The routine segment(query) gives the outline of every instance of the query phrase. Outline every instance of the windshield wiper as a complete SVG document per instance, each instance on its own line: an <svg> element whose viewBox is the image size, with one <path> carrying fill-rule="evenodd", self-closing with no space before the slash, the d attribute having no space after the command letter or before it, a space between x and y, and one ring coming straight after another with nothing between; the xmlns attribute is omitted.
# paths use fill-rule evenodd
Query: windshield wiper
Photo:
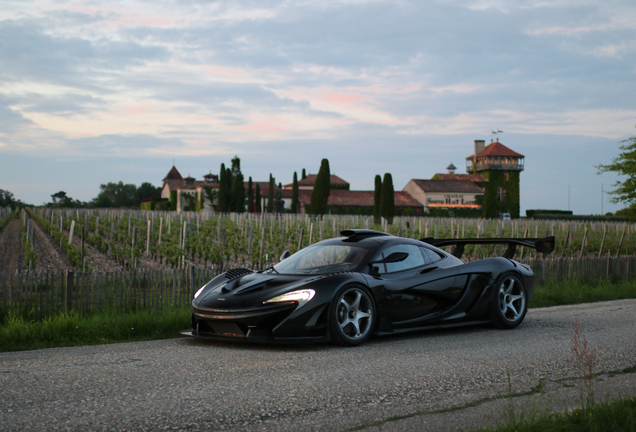
<svg viewBox="0 0 636 432"><path fill-rule="evenodd" d="M348 266L351 264L349 263L332 263L334 264L329 264L317 267L308 272L309 273L314 273L322 269L328 268L331 267L344 266Z"/></svg>
<svg viewBox="0 0 636 432"><path fill-rule="evenodd" d="M280 272L278 272L273 266L268 268L263 272L268 272L273 273L280 274Z"/></svg>

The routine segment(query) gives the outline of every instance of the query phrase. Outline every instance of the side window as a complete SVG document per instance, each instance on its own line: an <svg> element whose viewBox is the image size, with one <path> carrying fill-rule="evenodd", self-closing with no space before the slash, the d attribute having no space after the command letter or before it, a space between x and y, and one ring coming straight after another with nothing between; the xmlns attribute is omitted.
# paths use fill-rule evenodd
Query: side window
<svg viewBox="0 0 636 432"><path fill-rule="evenodd" d="M381 255L381 258L385 258L396 252L405 252L410 255L403 261L394 263L387 263L383 265L378 265L379 273L390 273L409 269L421 266L425 264L425 261L419 247L415 245L398 245L387 248Z"/></svg>
<svg viewBox="0 0 636 432"><path fill-rule="evenodd" d="M423 253L426 258L426 262L427 264L435 262L441 259L441 257L435 252L426 248L423 247L421 248Z"/></svg>

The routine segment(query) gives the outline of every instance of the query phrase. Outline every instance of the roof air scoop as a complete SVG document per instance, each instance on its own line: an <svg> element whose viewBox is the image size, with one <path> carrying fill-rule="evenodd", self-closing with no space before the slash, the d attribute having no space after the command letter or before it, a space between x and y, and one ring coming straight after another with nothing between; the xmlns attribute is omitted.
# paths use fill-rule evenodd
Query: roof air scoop
<svg viewBox="0 0 636 432"><path fill-rule="evenodd" d="M347 229L349 230L344 230L340 232L341 235L348 238L348 240L352 241L356 241L364 238L380 236L390 236L390 234L383 232L373 230L359 229Z"/></svg>

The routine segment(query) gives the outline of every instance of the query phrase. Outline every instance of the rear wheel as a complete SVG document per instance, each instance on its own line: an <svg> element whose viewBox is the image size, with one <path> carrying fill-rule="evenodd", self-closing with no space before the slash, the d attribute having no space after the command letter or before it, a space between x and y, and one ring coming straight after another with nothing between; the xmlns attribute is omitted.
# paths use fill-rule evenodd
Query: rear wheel
<svg viewBox="0 0 636 432"><path fill-rule="evenodd" d="M527 295L524 284L521 278L513 273L506 273L499 277L493 289L491 300L491 315L492 323L497 327L511 329L519 325L523 320L527 312Z"/></svg>
<svg viewBox="0 0 636 432"><path fill-rule="evenodd" d="M329 329L331 337L333 343L344 346L356 346L362 344L370 337L375 325L376 317L376 311L375 304L371 295L367 289L362 286L354 285L349 285L340 289L334 298L330 308L329 323Z"/></svg>

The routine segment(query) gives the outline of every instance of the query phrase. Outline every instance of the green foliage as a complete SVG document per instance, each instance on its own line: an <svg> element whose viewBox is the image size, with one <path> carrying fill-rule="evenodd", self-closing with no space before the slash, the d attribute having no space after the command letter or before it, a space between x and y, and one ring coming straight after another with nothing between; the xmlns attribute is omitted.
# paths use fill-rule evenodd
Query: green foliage
<svg viewBox="0 0 636 432"><path fill-rule="evenodd" d="M534 297L529 303L529 307L546 307L562 305L585 303L623 299L636 298L636 280L622 281L602 280L596 283L566 282L561 281L555 282L550 282L536 287Z"/></svg>
<svg viewBox="0 0 636 432"><path fill-rule="evenodd" d="M623 151L607 165L600 164L595 167L598 174L606 172L613 172L620 176L627 176L625 180L619 180L614 183L615 190L608 193L613 197L609 200L613 203L622 203L631 209L636 210L636 136L623 141L624 145L620 145L619 149Z"/></svg>
<svg viewBox="0 0 636 432"><path fill-rule="evenodd" d="M13 219L19 216L17 212L10 212L8 216L1 220L0 221L0 231Z"/></svg>
<svg viewBox="0 0 636 432"><path fill-rule="evenodd" d="M501 213L510 213L511 217L515 219L520 217L520 192L519 188L520 180L520 172L516 171L508 171L508 180L505 180L505 171L491 170L480 173L489 181L484 186L484 195L482 203L482 216L485 218L495 218ZM504 197L503 201L499 201L499 190L501 187L504 192Z"/></svg>
<svg viewBox="0 0 636 432"><path fill-rule="evenodd" d="M177 209L177 191L170 191L170 210L172 211L176 211Z"/></svg>
<svg viewBox="0 0 636 432"><path fill-rule="evenodd" d="M17 208L22 208L26 205L22 201L16 200L11 192L6 190L0 189L0 207L10 207L13 211Z"/></svg>
<svg viewBox="0 0 636 432"><path fill-rule="evenodd" d="M67 196L66 192L60 191L51 195L52 199L52 203L49 203L45 206L56 208L83 208L90 207L88 203L77 200L74 200L70 197ZM90 206L95 206L92 202Z"/></svg>
<svg viewBox="0 0 636 432"><path fill-rule="evenodd" d="M394 189L392 181L392 177L390 173L385 173L382 183L381 196L381 215L386 219L389 224L393 224L393 218L395 214L394 193Z"/></svg>
<svg viewBox="0 0 636 432"><path fill-rule="evenodd" d="M608 400L588 406L566 411L562 413L524 413L526 412L508 414L499 425L492 427L486 427L470 430L474 432L560 432L564 431L593 432L611 431L616 432L634 432L636 428L636 397L632 396L620 399Z"/></svg>
<svg viewBox="0 0 636 432"><path fill-rule="evenodd" d="M23 252L25 259L25 268L28 269L29 267L29 262L31 262L31 269L35 269L37 265L37 254L32 244L33 240L27 241L27 236L28 238L26 227L21 218L21 234L22 240Z"/></svg>
<svg viewBox="0 0 636 432"><path fill-rule="evenodd" d="M232 160L231 175L229 177L231 184L229 188L228 205L228 211L235 212L241 213L245 212L245 196L244 177L241 171L240 164L240 158L236 155Z"/></svg>
<svg viewBox="0 0 636 432"><path fill-rule="evenodd" d="M574 212L567 210L553 210L533 209L529 209L527 210L526 211L526 216L529 217L534 217L536 213L537 214L546 215L565 216L574 214L572 213Z"/></svg>
<svg viewBox="0 0 636 432"><path fill-rule="evenodd" d="M380 175L376 175L375 178L374 201L374 209L373 213L374 217L374 222L377 226L381 223L382 209L381 204L382 180Z"/></svg>
<svg viewBox="0 0 636 432"><path fill-rule="evenodd" d="M218 194L218 198L217 211L222 212L227 212L229 205L229 197L231 190L231 178L229 177L231 174L231 170L226 170L224 162L222 163L220 169L220 174Z"/></svg>
<svg viewBox="0 0 636 432"><path fill-rule="evenodd" d="M269 181L268 195L267 204L267 212L271 214L274 210L274 179L271 173L270 172Z"/></svg>
<svg viewBox="0 0 636 432"><path fill-rule="evenodd" d="M456 208L452 209L442 208L429 208L427 215L431 217L448 217L471 218L482 218L482 209L468 209Z"/></svg>
<svg viewBox="0 0 636 432"><path fill-rule="evenodd" d="M298 213L300 205L299 200L299 188L297 174L298 173L294 172L293 179L292 192L291 213Z"/></svg>
<svg viewBox="0 0 636 432"><path fill-rule="evenodd" d="M181 191L181 196L187 203L184 207L183 211L196 211L197 209L197 195Z"/></svg>
<svg viewBox="0 0 636 432"><path fill-rule="evenodd" d="M250 175L248 182L247 203L248 201L247 207L247 211L248 213L252 213L255 211L254 206L254 198L255 200L252 178Z"/></svg>
<svg viewBox="0 0 636 432"><path fill-rule="evenodd" d="M307 178L307 177L305 168L302 169L301 180L303 180Z"/></svg>
<svg viewBox="0 0 636 432"><path fill-rule="evenodd" d="M50 233L55 239L57 244L60 244L61 247L69 261L77 268L82 269L82 252L72 244L68 242L68 238L58 227L51 224L47 221L28 208L26 210L30 217L34 220L46 231ZM85 270L90 271L87 265Z"/></svg>
<svg viewBox="0 0 636 432"><path fill-rule="evenodd" d="M203 192L202 199L207 199L211 206L213 206L219 195L218 193L218 189L214 188L210 186L203 186L202 188Z"/></svg>
<svg viewBox="0 0 636 432"><path fill-rule="evenodd" d="M39 321L28 320L19 315L11 313L5 316L0 323L0 352L67 346L87 345L120 342L161 339L179 336L179 331L188 327L191 311L190 307L159 311L151 310L140 310L135 312L123 313L119 311L105 311L89 317L84 316L77 312L62 313L56 316Z"/></svg>
<svg viewBox="0 0 636 432"><path fill-rule="evenodd" d="M259 184L257 184L256 187L256 213L261 213L262 211L262 198Z"/></svg>
<svg viewBox="0 0 636 432"><path fill-rule="evenodd" d="M232 190L232 211L236 212L241 213L245 212L245 194L244 179L243 174L239 172L239 173L235 175Z"/></svg>
<svg viewBox="0 0 636 432"><path fill-rule="evenodd" d="M154 187L151 183L145 182L140 185L141 186L137 189L137 193L139 201L146 199L161 199L161 187Z"/></svg>
<svg viewBox="0 0 636 432"><path fill-rule="evenodd" d="M137 188L134 184L125 184L121 181L117 183L108 182L110 183L100 185L100 191L97 197L92 200L91 204L96 207L101 208L109 208L113 207L120 208L127 208L138 207L141 202Z"/></svg>
<svg viewBox="0 0 636 432"><path fill-rule="evenodd" d="M316 215L322 215L326 213L329 194L330 196L331 183L329 163L327 159L322 159L321 166L315 181L311 197L310 212Z"/></svg>

